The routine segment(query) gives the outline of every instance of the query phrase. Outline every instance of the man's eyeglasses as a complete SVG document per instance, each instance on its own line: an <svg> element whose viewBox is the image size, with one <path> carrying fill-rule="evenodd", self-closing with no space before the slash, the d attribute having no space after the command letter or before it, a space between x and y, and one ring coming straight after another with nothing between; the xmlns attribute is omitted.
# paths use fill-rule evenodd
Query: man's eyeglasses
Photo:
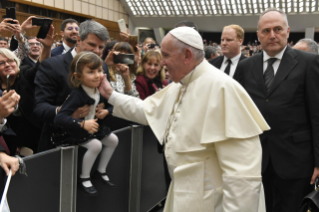
<svg viewBox="0 0 319 212"><path fill-rule="evenodd" d="M41 46L41 43L29 43L30 46L36 45L37 46Z"/></svg>
<svg viewBox="0 0 319 212"><path fill-rule="evenodd" d="M71 30L75 29L75 31L79 31L79 27L68 27L67 30Z"/></svg>

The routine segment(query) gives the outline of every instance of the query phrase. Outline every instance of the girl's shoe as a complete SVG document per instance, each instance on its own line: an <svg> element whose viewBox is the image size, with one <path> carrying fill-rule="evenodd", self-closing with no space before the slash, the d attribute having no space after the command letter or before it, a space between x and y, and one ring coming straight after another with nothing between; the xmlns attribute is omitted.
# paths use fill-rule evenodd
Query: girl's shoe
<svg viewBox="0 0 319 212"><path fill-rule="evenodd" d="M89 181L91 181L91 178L79 178L78 183L78 188L85 193L90 196L97 196L98 194L98 192L93 185L90 187L85 187L82 182Z"/></svg>
<svg viewBox="0 0 319 212"><path fill-rule="evenodd" d="M116 188L116 185L109 181L110 180L106 180L102 177L105 175L107 175L106 172L102 173L101 173L97 171L96 171L93 176L93 178L94 178L105 185L110 188Z"/></svg>

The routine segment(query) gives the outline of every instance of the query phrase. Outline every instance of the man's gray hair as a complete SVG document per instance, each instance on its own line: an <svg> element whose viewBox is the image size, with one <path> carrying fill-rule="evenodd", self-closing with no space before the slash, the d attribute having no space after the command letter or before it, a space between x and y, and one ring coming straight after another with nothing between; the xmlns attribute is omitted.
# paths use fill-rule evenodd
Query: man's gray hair
<svg viewBox="0 0 319 212"><path fill-rule="evenodd" d="M79 28L79 34L81 41L84 41L87 37L89 33L95 34L98 37L103 41L106 42L109 38L109 34L107 30L104 26L97 22L92 20L87 20L83 22L82 22Z"/></svg>
<svg viewBox="0 0 319 212"><path fill-rule="evenodd" d="M319 46L315 41L309 38L305 38L300 40L296 43L306 43L308 47L307 50L309 52L315 53L318 54Z"/></svg>
<svg viewBox="0 0 319 212"><path fill-rule="evenodd" d="M263 11L259 17L257 25L257 30L259 30L259 23L262 16L269 12L275 11L276 12L280 13L282 15L286 22L288 28L289 24L288 26L288 21L287 16L283 10L276 8L270 8L266 9L265 11Z"/></svg>
<svg viewBox="0 0 319 212"><path fill-rule="evenodd" d="M217 54L218 50L216 47L211 46L207 46L205 49L205 57L206 59L210 59L212 54L215 55Z"/></svg>
<svg viewBox="0 0 319 212"><path fill-rule="evenodd" d="M193 54L195 59L198 60L198 61L203 59L205 54L204 51L193 47L177 39L176 37L172 36L174 40L173 42L175 45L175 47L179 49L179 52L181 52L185 49L187 48L190 49Z"/></svg>

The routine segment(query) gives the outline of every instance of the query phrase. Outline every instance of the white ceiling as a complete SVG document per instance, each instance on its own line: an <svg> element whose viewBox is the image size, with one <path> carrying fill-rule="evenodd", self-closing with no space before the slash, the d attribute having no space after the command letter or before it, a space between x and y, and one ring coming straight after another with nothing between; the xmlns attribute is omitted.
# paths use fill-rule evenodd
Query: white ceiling
<svg viewBox="0 0 319 212"><path fill-rule="evenodd" d="M130 18L136 27L161 28L171 29L177 23L183 20L188 20L193 22L196 24L200 31L213 32L220 32L225 25L233 24L237 24L244 28L245 32L252 32L257 30L257 23L260 12L269 5L274 7L277 4L284 6L283 9L288 12L288 21L292 32L305 32L305 28L312 27L319 28L319 23L318 0L286 0L282 1L276 0L270 0L273 2L266 4L259 4L260 0L220 0L208 1L198 0L194 1L188 0L168 0L164 1L154 0L119 0L128 14ZM231 3L239 2L240 1L246 3L239 7L238 4L231 5ZM155 10L161 9L161 15ZM157 2L157 6L153 6L155 2ZM212 2L216 5L213 7ZM168 16L167 10L170 11ZM164 2L166 2L166 6L164 6ZM140 6L136 6L138 2ZM191 4L195 2L195 6ZM203 8L205 8L206 16ZM261 1L266 3L266 0ZM185 14L187 10L188 15ZM144 15L141 14L142 10ZM173 4L175 1L175 7ZM219 13L213 13L217 11ZM243 10L244 7L246 11Z"/></svg>

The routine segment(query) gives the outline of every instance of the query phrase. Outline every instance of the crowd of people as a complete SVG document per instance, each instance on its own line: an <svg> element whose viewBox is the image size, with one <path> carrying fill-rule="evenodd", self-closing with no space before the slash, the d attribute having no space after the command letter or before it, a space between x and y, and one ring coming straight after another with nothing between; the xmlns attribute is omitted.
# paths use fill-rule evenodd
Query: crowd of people
<svg viewBox="0 0 319 212"><path fill-rule="evenodd" d="M63 39L60 45L55 41L57 34L52 25L45 39L25 36L25 32L32 28L32 15L21 24L17 20L5 19L0 23L0 30L13 33L11 38L0 38L0 132L0 165L7 173L10 167L14 175L19 167L19 160L11 156L18 154L24 156L33 154L60 146L78 145L87 149L84 155L79 180L79 189L93 197L99 193L91 182L91 170L97 156L101 154L97 169L93 177L109 187L116 188L107 175L106 169L119 142L108 126L110 117L114 116L150 126L164 149L169 174L172 180L164 211L224 211L256 212L269 211L297 212L303 197L311 191L311 185L319 175L318 111L319 67L318 44L310 39L302 39L294 45L287 43L290 31L286 14L278 9L270 8L262 13L258 22L257 34L260 45L250 43L243 45L245 31L238 25L228 25L223 28L219 45L215 42L204 43L195 24L188 21L179 22L164 38L160 46L151 38L147 38L140 44L132 47L128 42L131 34L120 32L121 41L111 40L107 28L91 19L79 24L76 20L67 19L62 22L60 31ZM114 62L121 54L135 57L129 62Z"/></svg>

